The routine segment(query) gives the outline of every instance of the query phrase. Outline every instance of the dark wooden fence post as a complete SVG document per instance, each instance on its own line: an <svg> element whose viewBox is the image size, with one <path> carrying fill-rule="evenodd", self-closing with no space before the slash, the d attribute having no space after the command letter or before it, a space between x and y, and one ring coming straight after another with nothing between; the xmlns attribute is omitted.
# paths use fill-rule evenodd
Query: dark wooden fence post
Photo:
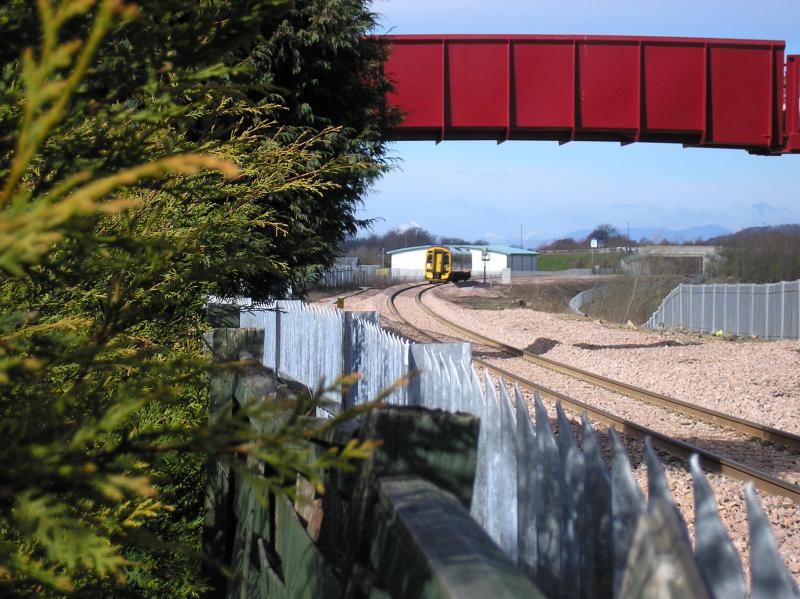
<svg viewBox="0 0 800 599"><path fill-rule="evenodd" d="M238 361L242 351L249 351L260 363L263 353L264 331L256 329L217 328L204 335L204 341L211 354L212 365L209 377L209 421L212 423L219 419L229 417L234 413L236 407L233 395L237 379L236 370L214 367L220 363ZM207 480L205 500L204 537L204 551L210 556L223 563L227 563L232 553L235 524L233 513L233 500L235 489L235 478L228 464L222 459L209 459L207 466ZM205 568L214 589L211 597L224 590L225 580L217 567ZM221 313L226 318L232 318L231 310Z"/></svg>

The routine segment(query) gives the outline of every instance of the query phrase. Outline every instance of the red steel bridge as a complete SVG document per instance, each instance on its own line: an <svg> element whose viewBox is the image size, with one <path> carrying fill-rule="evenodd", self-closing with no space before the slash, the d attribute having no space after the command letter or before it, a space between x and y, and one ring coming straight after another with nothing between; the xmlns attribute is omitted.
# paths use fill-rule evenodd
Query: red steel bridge
<svg viewBox="0 0 800 599"><path fill-rule="evenodd" d="M386 101L403 115L401 123L388 132L391 139L408 140L482 139L487 140L553 140L562 143L578 140L677 143L687 146L744 149L753 154L774 155L800 152L800 129L799 124L800 56L784 56L784 41L646 37L521 35L400 35L383 37L392 46L384 70L395 86Z"/></svg>

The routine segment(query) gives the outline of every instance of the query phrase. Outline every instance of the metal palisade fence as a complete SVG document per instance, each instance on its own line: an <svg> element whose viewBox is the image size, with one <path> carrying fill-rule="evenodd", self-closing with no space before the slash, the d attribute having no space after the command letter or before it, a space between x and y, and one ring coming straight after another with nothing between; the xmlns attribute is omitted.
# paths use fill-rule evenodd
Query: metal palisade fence
<svg viewBox="0 0 800 599"><path fill-rule="evenodd" d="M644 326L654 328L681 328L698 331L716 332L721 330L724 334L772 339L800 339L800 281L785 281L771 284L715 284L701 285L681 284L670 292Z"/></svg>
<svg viewBox="0 0 800 599"><path fill-rule="evenodd" d="M357 266L334 267L324 272L317 283L320 288L343 288L363 286L376 286L385 284L389 284L390 278L388 269L382 269L377 265L363 265Z"/></svg>
<svg viewBox="0 0 800 599"><path fill-rule="evenodd" d="M598 437L584 415L578 445L573 427L560 406L556 406L556 433L537 393L532 418L519 387L513 389L514 402L505 383L473 369L469 344L413 344L379 328L377 313L349 313L288 301L265 306L242 306L241 327L265 328L264 363L314 388L344 372L361 372L362 378L343 400L345 405L366 402L411 370L417 372L408 385L387 396L387 403L474 414L481 422L471 513L493 539L536 583L546 596L563 598L668 596L719 599L749 596L740 559L721 521L711 488L695 455L690 462L695 498L694 545L668 488L661 463L648 442L645 451L649 492L646 499L635 479L622 443L614 430L606 431L611 447L611 469L606 467ZM783 597L800 599L796 583L784 565L768 521L750 485L745 490L749 526L750 596L756 599Z"/></svg>
<svg viewBox="0 0 800 599"><path fill-rule="evenodd" d="M472 392L437 401L437 408L471 413L481 418L477 468L471 513L497 543L537 584L547 597L670 597L735 598L800 597L796 583L784 565L768 521L750 484L745 489L750 536L749 551L751 587L748 594L740 558L722 523L711 488L695 455L690 462L695 498L695 543L692 547L687 527L670 493L661 463L648 440L645 451L648 482L648 498L642 494L616 430L606 430L612 449L611 469L606 467L598 437L583 415L579 447L571 424L559 404L556 408L557 436L553 432L550 419L537 393L534 402L535 417L532 422L524 397L516 386L514 408L503 380L494 381L486 372L482 386L473 368L458 382Z"/></svg>
<svg viewBox="0 0 800 599"><path fill-rule="evenodd" d="M392 404L440 407L437 403L453 396L460 387L458 382L470 368L471 356L469 344L413 344L380 327L378 312L346 312L333 308L317 306L294 300L281 300L266 304L249 304L244 300L240 309L240 327L265 329L264 365L307 385L314 391L332 383L343 373L359 372L362 378L352 385L347 396L343 398L328 396L334 400L340 400L346 406L364 403L376 397L385 389L411 372L415 372L408 385L398 386L386 400ZM467 387L462 393L471 393Z"/></svg>
<svg viewBox="0 0 800 599"><path fill-rule="evenodd" d="M362 265L360 266L335 267L323 273L315 284L317 288L330 289L343 289L360 287L385 286L407 282L425 281L424 270L420 269L380 268L375 265ZM559 277L586 276L596 274L613 274L615 269L603 269L579 268L556 271L521 271L515 270L511 272L511 277L518 280L536 277ZM471 277L476 280L482 280L484 273L482 269L478 268L471 271ZM501 278L502 271L492 270L485 273L487 278L496 279Z"/></svg>
<svg viewBox="0 0 800 599"><path fill-rule="evenodd" d="M580 292L573 297L568 304L569 309L572 314L583 316L587 316L581 309L584 304L593 300L601 294L602 294L604 287L597 287L589 289Z"/></svg>
<svg viewBox="0 0 800 599"><path fill-rule="evenodd" d="M421 269L380 268L376 265L363 265L349 267L335 267L322 273L315 285L320 288L335 289L352 288L366 286L386 286L397 283L423 281L425 272Z"/></svg>

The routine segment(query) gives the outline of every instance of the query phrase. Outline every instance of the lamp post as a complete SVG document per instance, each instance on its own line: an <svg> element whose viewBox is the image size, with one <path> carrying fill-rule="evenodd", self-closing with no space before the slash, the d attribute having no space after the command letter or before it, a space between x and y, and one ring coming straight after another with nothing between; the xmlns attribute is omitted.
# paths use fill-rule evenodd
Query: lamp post
<svg viewBox="0 0 800 599"><path fill-rule="evenodd" d="M487 279L487 264L490 258L489 256L488 247L483 248L481 257L483 264L483 282L485 286Z"/></svg>

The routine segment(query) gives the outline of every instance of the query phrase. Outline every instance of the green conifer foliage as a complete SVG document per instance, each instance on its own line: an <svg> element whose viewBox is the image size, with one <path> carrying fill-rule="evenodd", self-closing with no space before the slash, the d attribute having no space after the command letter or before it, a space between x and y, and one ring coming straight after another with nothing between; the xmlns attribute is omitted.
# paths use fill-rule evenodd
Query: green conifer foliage
<svg viewBox="0 0 800 599"><path fill-rule="evenodd" d="M207 295L243 291L268 277L270 290L291 282L290 268L314 269L312 259L289 261L286 250L302 243L294 238L311 222L319 239L348 227L346 214L337 226L335 202L318 213L309 208L346 187L350 204L379 166L370 159L377 154L346 152L348 133L333 120L300 130L279 121L286 110L275 103L273 83L254 80L250 56L267 24L289 13L271 1L146 1L134 6L121 0L40 0L35 4L14 0L0 8L0 239L0 555L0 593L41 594L196 596L205 585L198 568L205 455L226 456L240 469L233 456L250 455L276 466L277 476L260 483L280 492L284 479L299 471L319 485L321 468L344 466L370 449L355 444L340 454L314 455L307 441L312 432L296 417L269 433L254 436L247 418L274 418L276 407L260 406L207 426L206 374L209 366L200 346L203 304ZM315 400L310 397L291 405L299 415ZM289 209L275 198L292 198Z"/></svg>

